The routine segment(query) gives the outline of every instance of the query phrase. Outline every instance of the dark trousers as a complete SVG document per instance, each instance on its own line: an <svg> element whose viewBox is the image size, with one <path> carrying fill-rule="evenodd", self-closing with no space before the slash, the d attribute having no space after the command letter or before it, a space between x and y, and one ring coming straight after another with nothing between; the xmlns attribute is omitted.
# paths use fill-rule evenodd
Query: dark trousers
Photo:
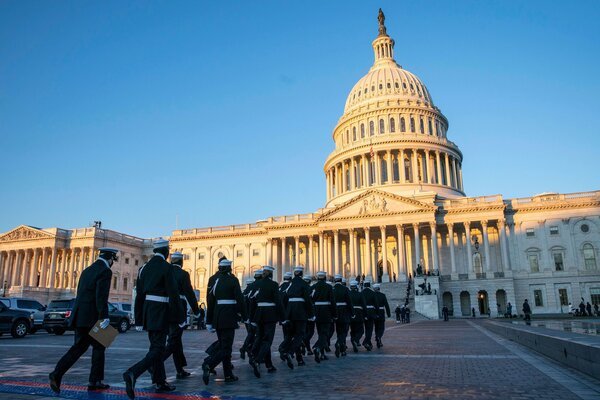
<svg viewBox="0 0 600 400"><path fill-rule="evenodd" d="M245 324L246 327L247 335L245 339L243 344L242 349L243 350L251 354L253 344L254 344L256 333L256 327L248 323L249 324Z"/></svg>
<svg viewBox="0 0 600 400"><path fill-rule="evenodd" d="M58 374L61 378L88 349L91 344L92 347L92 360L89 378L89 382L94 382L104 380L105 348L88 334L91 328L76 328L75 333L74 343L71 347L57 363L54 372Z"/></svg>
<svg viewBox="0 0 600 400"><path fill-rule="evenodd" d="M295 354L298 360L302 359L301 351L301 347L304 341L306 335L306 331L307 321L291 321L285 325L289 325L290 337L289 342L287 346L284 350L285 353Z"/></svg>
<svg viewBox="0 0 600 400"><path fill-rule="evenodd" d="M291 321L282 326L283 340L279 346L277 350L281 353L287 353L291 345L292 340L293 336L293 325Z"/></svg>
<svg viewBox="0 0 600 400"><path fill-rule="evenodd" d="M258 327L254 350L254 354L256 362L263 363L268 367L272 366L271 355L271 347L273 340L276 326L276 322L262 322L258 324Z"/></svg>
<svg viewBox="0 0 600 400"><path fill-rule="evenodd" d="M208 365L210 369L214 369L219 363L222 363L225 377L232 375L232 367L231 360L232 348L235 335L235 329L217 329L218 346L214 346L214 342L210 347L214 347L212 351L207 350L208 356L204 359L204 363Z"/></svg>
<svg viewBox="0 0 600 400"><path fill-rule="evenodd" d="M166 349L163 355L163 361L167 360L172 354L173 360L176 369L179 373L187 365L187 361L183 350L182 337L184 329L177 324L171 324L170 326Z"/></svg>
<svg viewBox="0 0 600 400"><path fill-rule="evenodd" d="M331 328L331 322L316 322L316 328L318 336L317 343L316 341L314 348L320 349L322 353L327 346L327 345Z"/></svg>
<svg viewBox="0 0 600 400"><path fill-rule="evenodd" d="M377 339L381 339L383 336L385 329L385 317L379 317L374 320L375 336Z"/></svg>
<svg viewBox="0 0 600 400"><path fill-rule="evenodd" d="M311 349L311 347L310 343L314 335L315 329L315 322L313 321L307 321L305 334L304 337L303 343L306 349Z"/></svg>
<svg viewBox="0 0 600 400"><path fill-rule="evenodd" d="M372 344L371 340L373 332L374 323L374 319L369 317L368 316L364 323L365 329L365 337L363 341L363 344Z"/></svg>
<svg viewBox="0 0 600 400"><path fill-rule="evenodd" d="M364 320L360 320L356 321L352 321L350 324L350 332L351 340L357 343L359 343L361 338L364 333ZM358 319L358 317L355 318Z"/></svg>
<svg viewBox="0 0 600 400"><path fill-rule="evenodd" d="M148 335L150 346L148 351L144 358L128 369L134 374L136 379L149 369L152 368L153 381L157 383L164 383L166 380L166 376L164 367L163 356L166 346L167 330L153 331L148 331Z"/></svg>
<svg viewBox="0 0 600 400"><path fill-rule="evenodd" d="M342 346L342 350L344 350L346 346L346 338L348 333L349 325L347 322L343 321L339 318L337 319L335 323L335 328L337 335L337 340L336 344Z"/></svg>
<svg viewBox="0 0 600 400"><path fill-rule="evenodd" d="M330 346L331 342L331 338L332 338L335 332L336 326L336 324L332 323L329 324L329 329L327 341L327 346Z"/></svg>

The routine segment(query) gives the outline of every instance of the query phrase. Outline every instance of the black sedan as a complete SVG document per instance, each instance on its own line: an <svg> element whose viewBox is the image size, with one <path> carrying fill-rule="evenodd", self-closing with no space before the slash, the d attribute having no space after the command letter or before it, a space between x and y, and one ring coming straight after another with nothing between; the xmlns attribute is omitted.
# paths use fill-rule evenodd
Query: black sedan
<svg viewBox="0 0 600 400"><path fill-rule="evenodd" d="M67 321L71 314L75 299L66 299L64 300L54 300L50 302L44 316L43 328L51 331L57 335L61 335L68 330L72 330L72 328L67 327ZM130 329L130 323L129 314L126 312L120 311L113 305L110 303L108 304L109 312L110 325L116 328L121 333L123 333Z"/></svg>

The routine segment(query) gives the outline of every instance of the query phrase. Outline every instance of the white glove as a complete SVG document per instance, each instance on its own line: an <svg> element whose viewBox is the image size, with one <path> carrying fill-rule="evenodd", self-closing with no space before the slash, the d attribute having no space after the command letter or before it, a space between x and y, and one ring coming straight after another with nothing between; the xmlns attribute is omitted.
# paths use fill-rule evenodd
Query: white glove
<svg viewBox="0 0 600 400"><path fill-rule="evenodd" d="M199 312L198 314L194 314L194 317L197 319L199 319L201 315L200 314Z"/></svg>
<svg viewBox="0 0 600 400"><path fill-rule="evenodd" d="M143 331L143 327L141 326L136 326L135 329L138 333L139 332Z"/></svg>
<svg viewBox="0 0 600 400"><path fill-rule="evenodd" d="M314 317L308 318L308 321L310 321L314 322L316 319L316 317L312 316Z"/></svg>
<svg viewBox="0 0 600 400"><path fill-rule="evenodd" d="M184 328L187 324L187 322L185 321L180 324L177 325L181 328Z"/></svg>
<svg viewBox="0 0 600 400"><path fill-rule="evenodd" d="M101 329L105 329L109 326L110 322L110 321L108 318L103 320L102 321L99 325L99 326Z"/></svg>
<svg viewBox="0 0 600 400"><path fill-rule="evenodd" d="M282 325L284 325L290 322L289 320L286 320L282 322Z"/></svg>
<svg viewBox="0 0 600 400"><path fill-rule="evenodd" d="M215 328L214 330L212 326L213 325L206 325L206 329L210 332L212 333L216 332Z"/></svg>

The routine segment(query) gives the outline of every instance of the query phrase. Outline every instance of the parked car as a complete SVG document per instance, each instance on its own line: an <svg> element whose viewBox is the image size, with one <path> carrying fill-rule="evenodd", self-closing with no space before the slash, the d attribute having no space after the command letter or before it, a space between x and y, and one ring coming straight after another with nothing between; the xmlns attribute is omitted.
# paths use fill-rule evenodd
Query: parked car
<svg viewBox="0 0 600 400"><path fill-rule="evenodd" d="M113 302L110 304L112 304L120 311L122 311L128 313L130 321L131 324L133 320L133 310L132 305L131 303L117 302Z"/></svg>
<svg viewBox="0 0 600 400"><path fill-rule="evenodd" d="M55 335L62 335L68 330L74 330L67 326L68 322L68 319L71 315L75 299L67 299L63 300L54 300L50 302L45 314L43 327L46 329L50 329ZM128 313L119 310L110 302L108 306L110 325L116 328L120 333L124 333L129 329L131 325Z"/></svg>
<svg viewBox="0 0 600 400"><path fill-rule="evenodd" d="M42 329L44 316L44 312L47 308L35 299L12 297L8 298L3 296L0 301L9 308L15 310L19 310L28 312L33 314L34 321L29 333L34 334L37 330Z"/></svg>
<svg viewBox="0 0 600 400"><path fill-rule="evenodd" d="M21 338L25 337L33 325L33 316L31 312L10 309L2 302L0 302L0 334L9 333L15 338Z"/></svg>

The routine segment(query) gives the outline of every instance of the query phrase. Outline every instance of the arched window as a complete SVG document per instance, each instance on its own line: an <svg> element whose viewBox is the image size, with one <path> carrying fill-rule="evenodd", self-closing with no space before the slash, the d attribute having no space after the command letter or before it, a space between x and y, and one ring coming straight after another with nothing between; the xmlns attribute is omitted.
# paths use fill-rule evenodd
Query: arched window
<svg viewBox="0 0 600 400"><path fill-rule="evenodd" d="M371 87L371 91L375 91L375 87L374 85Z"/></svg>
<svg viewBox="0 0 600 400"><path fill-rule="evenodd" d="M379 121L379 133L382 134L385 132L384 125L384 121L385 120L381 119Z"/></svg>
<svg viewBox="0 0 600 400"><path fill-rule="evenodd" d="M596 260L594 247L591 244L587 243L583 246L583 253L585 265L586 270L595 270L596 268Z"/></svg>
<svg viewBox="0 0 600 400"><path fill-rule="evenodd" d="M361 124L360 126L361 134L361 138L364 138L365 136L365 128L364 124Z"/></svg>
<svg viewBox="0 0 600 400"><path fill-rule="evenodd" d="M405 158L404 161L404 167L405 181L411 181L412 183L411 176L411 166L410 162L408 158Z"/></svg>
<svg viewBox="0 0 600 400"><path fill-rule="evenodd" d="M357 137L356 136L356 127L353 127L353 141L356 141Z"/></svg>
<svg viewBox="0 0 600 400"><path fill-rule="evenodd" d="M395 132L395 122L394 118L391 118L390 121L390 132L393 133Z"/></svg>
<svg viewBox="0 0 600 400"><path fill-rule="evenodd" d="M387 88L390 89L391 88L391 84L389 81L387 84Z"/></svg>
<svg viewBox="0 0 600 400"><path fill-rule="evenodd" d="M393 160L392 169L393 169L392 174L392 178L395 182L399 181L399 174L400 172L398 163L398 159L396 156Z"/></svg>
<svg viewBox="0 0 600 400"><path fill-rule="evenodd" d="M415 121L413 117L411 117L410 120L410 124L411 132L415 133Z"/></svg>
<svg viewBox="0 0 600 400"><path fill-rule="evenodd" d="M365 88L365 94L369 93L368 92L368 88Z"/></svg>
<svg viewBox="0 0 600 400"><path fill-rule="evenodd" d="M428 121L428 131L429 135L433 135L433 132L432 121L430 118Z"/></svg>
<svg viewBox="0 0 600 400"><path fill-rule="evenodd" d="M347 130L346 133L346 142L348 145L349 141L349 130Z"/></svg>
<svg viewBox="0 0 600 400"><path fill-rule="evenodd" d="M420 118L420 133L423 134L424 134L424 122L422 118Z"/></svg>
<svg viewBox="0 0 600 400"><path fill-rule="evenodd" d="M399 87L399 86L398 82L395 82L395 88L398 89Z"/></svg>
<svg viewBox="0 0 600 400"><path fill-rule="evenodd" d="M375 122L371 121L369 123L369 130L370 136L373 136L375 133L374 123Z"/></svg>
<svg viewBox="0 0 600 400"><path fill-rule="evenodd" d="M401 132L405 132L406 130L405 118L403 117L401 117L400 122L400 130Z"/></svg>
<svg viewBox="0 0 600 400"><path fill-rule="evenodd" d="M379 84L379 90L382 90L383 89L383 85L381 84Z"/></svg>

